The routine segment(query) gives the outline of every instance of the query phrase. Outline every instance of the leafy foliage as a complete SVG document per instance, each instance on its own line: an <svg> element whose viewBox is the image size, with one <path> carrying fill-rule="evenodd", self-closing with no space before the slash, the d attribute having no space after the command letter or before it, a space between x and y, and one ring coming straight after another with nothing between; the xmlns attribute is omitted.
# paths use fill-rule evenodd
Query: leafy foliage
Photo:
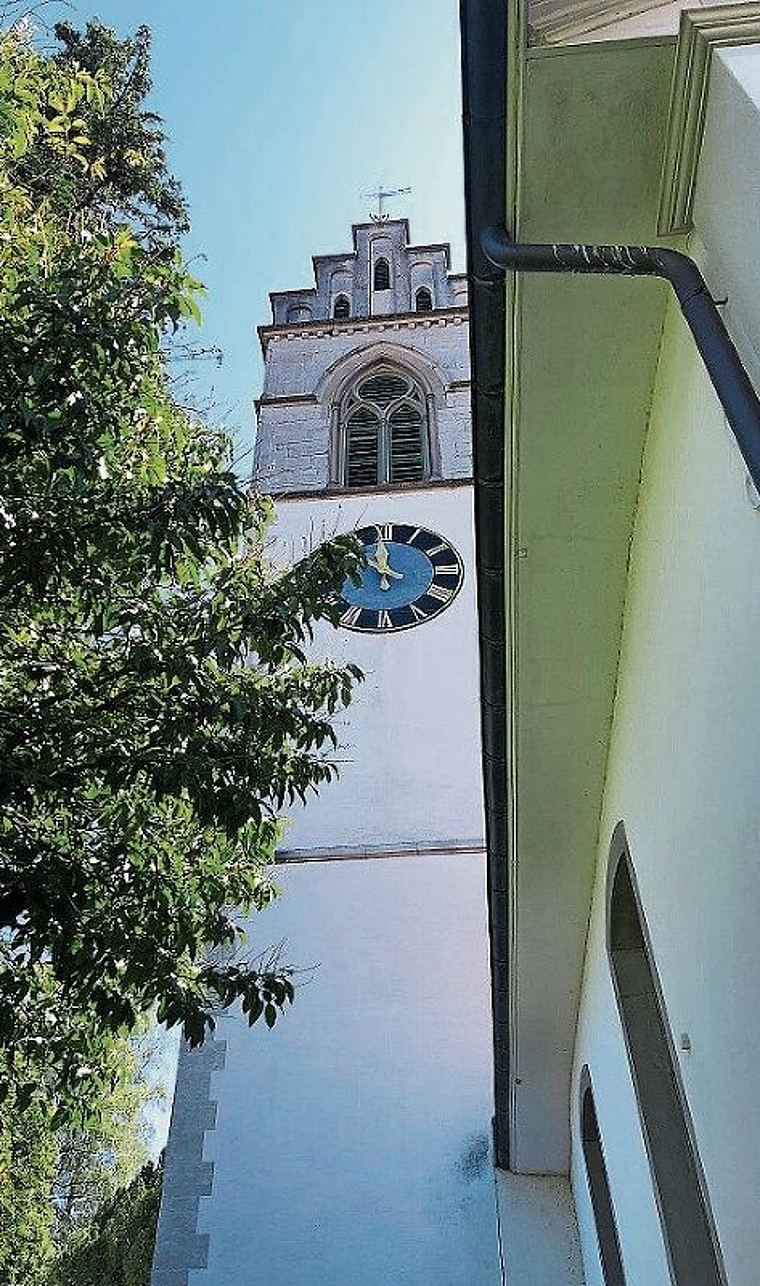
<svg viewBox="0 0 760 1286"><path fill-rule="evenodd" d="M44 1286L132 1286L149 1286L161 1190L162 1170L160 1164L147 1163L130 1183L101 1206L90 1224L73 1237L53 1266Z"/></svg>
<svg viewBox="0 0 760 1286"><path fill-rule="evenodd" d="M242 488L231 467L229 441L173 403L161 350L162 337L198 315L199 288L166 236L157 248L156 230L182 218L164 174L160 137L143 141L144 165L132 189L118 160L140 122L147 77L147 40L142 37L119 55L113 34L89 27L84 37L63 28L64 54L45 60L14 30L0 44L0 589L6 606L0 626L0 928L0 1085L31 1104L44 1081L63 1109L106 1073L109 1041L155 1003L159 1017L197 1043L213 1023L213 1007L241 1000L250 1020L272 1021L293 997L292 975L274 962L229 960L240 941L236 909L259 909L274 895L267 869L279 833L278 810L334 776L332 716L349 698L357 670L308 662L305 649L317 620L337 621L336 593L362 557L354 540L340 537L284 572L269 566L265 548L270 502ZM54 159L63 187L40 182L42 156Z"/></svg>
<svg viewBox="0 0 760 1286"><path fill-rule="evenodd" d="M84 215L91 226L107 226L115 219L126 221L150 237L151 244L173 241L189 227L186 203L177 180L168 174L160 119L144 106L151 89L149 28L141 26L132 38L119 39L112 30L93 20L80 32L68 22L57 23L54 30L61 47L52 60L51 73L61 72L61 83L87 75L91 91L78 101L72 122L82 146L87 146L87 164L83 164L71 155L63 159L50 138L60 131L71 110L68 99L58 92L49 104L59 115L48 118L46 130L37 133L31 145L17 161L17 180L39 199L48 199L60 218Z"/></svg>
<svg viewBox="0 0 760 1286"><path fill-rule="evenodd" d="M49 1112L38 1102L22 1111L12 1091L0 1109L0 1280L7 1286L43 1286L53 1252L53 1235L55 1212L51 1198L58 1158L57 1142L51 1126Z"/></svg>
<svg viewBox="0 0 760 1286"><path fill-rule="evenodd" d="M112 1083L89 1101L89 1118L56 1131L52 1107L38 1100L24 1110L11 1094L0 1110L0 1280L7 1286L46 1286L79 1280L74 1269L84 1248L98 1238L103 1259L106 1223L118 1241L115 1228L105 1217L106 1212L117 1208L128 1224L136 1246L153 1237L156 1186L154 1168L148 1164L146 1104L160 1092L150 1068L157 1051L155 1029L115 1043L111 1056ZM149 1184L153 1205L139 1202L141 1171ZM120 1243L118 1253L129 1259L129 1249ZM145 1236L138 1223L141 1216L145 1221ZM148 1272L134 1280L148 1282Z"/></svg>

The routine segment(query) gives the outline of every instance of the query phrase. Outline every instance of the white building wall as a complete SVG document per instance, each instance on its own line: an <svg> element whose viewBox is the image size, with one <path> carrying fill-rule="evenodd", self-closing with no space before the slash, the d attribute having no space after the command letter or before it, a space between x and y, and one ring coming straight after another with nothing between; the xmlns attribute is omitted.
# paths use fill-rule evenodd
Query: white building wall
<svg viewBox="0 0 760 1286"><path fill-rule="evenodd" d="M576 1052L576 1082L584 1062L590 1067L628 1286L668 1286L670 1281L605 948L605 888L609 840L616 822L624 821L684 1086L731 1286L756 1286L760 1261L757 1197L760 1188L760 1026L756 1020L760 979L760 666L760 513L748 500L745 469L676 306L669 310L645 460L633 546L618 687ZM757 50L715 53L708 119L695 211L695 249L717 297L728 287L730 327L756 380L760 372L760 276L755 249L760 242L760 64ZM576 1098L570 1103L574 1128L573 1176L589 1286L601 1281L579 1137ZM685 1033L691 1050L680 1048Z"/></svg>
<svg viewBox="0 0 760 1286"><path fill-rule="evenodd" d="M303 978L293 1010L269 1032L261 1025L250 1030L238 1015L223 1016L216 1035L226 1041L225 1068L213 1076L211 1094L219 1100L215 1128L206 1134L204 1157L214 1165L211 1195L200 1200L199 1231L209 1235L207 1266L190 1272L187 1286L326 1286L359 1283L363 1286L497 1286L499 1275L490 1129L492 1111L489 996L482 853L289 865L281 870L284 897L251 925L255 948L285 939L288 960L315 970Z"/></svg>
<svg viewBox="0 0 760 1286"><path fill-rule="evenodd" d="M389 634L365 634L324 626L317 635L316 648L340 662L355 661L366 675L347 711L335 723L340 739L341 776L305 807L291 810L292 822L283 845L288 849L402 846L483 842L482 791L479 748L478 669L473 561L472 489L464 485L388 493L278 501L272 556L289 562L301 556L305 545L315 544L332 535L376 522L399 522L428 527L450 540L464 560L465 581L456 599L439 616L414 628Z"/></svg>

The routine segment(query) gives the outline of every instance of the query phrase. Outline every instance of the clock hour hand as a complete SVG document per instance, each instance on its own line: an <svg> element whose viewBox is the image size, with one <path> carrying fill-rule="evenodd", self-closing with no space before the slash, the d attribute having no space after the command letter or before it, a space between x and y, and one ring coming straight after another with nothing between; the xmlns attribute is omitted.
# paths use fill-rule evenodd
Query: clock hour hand
<svg viewBox="0 0 760 1286"><path fill-rule="evenodd" d="M404 578L404 574L390 567L388 550L384 542L381 540L376 543L374 557L367 557L367 564L380 574L380 590L386 590L390 588L389 578L400 580Z"/></svg>

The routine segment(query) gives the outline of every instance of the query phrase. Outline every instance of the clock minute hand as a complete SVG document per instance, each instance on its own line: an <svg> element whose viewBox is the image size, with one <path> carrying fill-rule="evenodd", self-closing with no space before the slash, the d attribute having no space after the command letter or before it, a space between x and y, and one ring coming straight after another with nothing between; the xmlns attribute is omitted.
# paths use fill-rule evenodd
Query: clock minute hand
<svg viewBox="0 0 760 1286"><path fill-rule="evenodd" d="M386 590L390 589L389 577L398 580L404 579L404 574L390 567L387 547L383 541L378 541L375 547L375 556L366 558L369 565L380 574L380 590Z"/></svg>

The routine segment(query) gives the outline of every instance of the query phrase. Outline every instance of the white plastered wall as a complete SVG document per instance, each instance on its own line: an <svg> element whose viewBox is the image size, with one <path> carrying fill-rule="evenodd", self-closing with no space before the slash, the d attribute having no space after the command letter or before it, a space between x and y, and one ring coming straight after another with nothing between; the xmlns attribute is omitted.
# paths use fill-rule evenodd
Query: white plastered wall
<svg viewBox="0 0 760 1286"><path fill-rule="evenodd" d="M355 661L366 675L347 711L335 721L340 740L341 775L304 808L293 808L284 846L289 849L471 842L483 843L482 794L479 741L478 668L473 560L472 490L468 485L388 493L278 502L273 557L294 562L309 547L333 535L377 522L409 523L429 528L450 540L464 559L465 581L456 599L437 617L415 628L390 634L365 634L323 627L317 637L317 648L338 661Z"/></svg>
<svg viewBox="0 0 760 1286"><path fill-rule="evenodd" d="M748 498L745 470L711 386L675 305L669 309L655 394L632 551L618 690L601 827L597 878L578 1031L573 1099L573 1178L589 1286L602 1285L578 1132L577 1087L580 1068L589 1064L628 1286L669 1286L670 1281L604 944L607 851L614 824L624 821L730 1286L756 1286L760 1254L757 1202L760 1185L760 1026L757 1020L760 943L760 515ZM721 50L714 57L707 126L696 200L693 246L715 295L729 293L728 322L757 385L760 335L760 116L760 50Z"/></svg>
<svg viewBox="0 0 760 1286"><path fill-rule="evenodd" d="M324 1286L359 1283L363 1286L498 1286L499 1274L490 1132L492 1109L490 1015L482 853L305 863L282 868L283 900L259 915L252 928L257 945L286 938L285 954L292 963L318 966L299 988L295 1007L269 1032L261 1024L250 1030L236 1013L222 1017L216 1034L227 1043L224 1070L213 1078L211 1094L219 1099L215 1128L206 1135L204 1156L215 1165L211 1195L200 1202L199 1231L210 1235L207 1267L190 1272L188 1286Z"/></svg>
<svg viewBox="0 0 760 1286"><path fill-rule="evenodd" d="M281 941L286 962L304 967L294 1008L269 1032L261 1023L251 1030L238 1011L221 1015L215 1036L225 1043L224 1066L212 1078L211 1097L218 1102L214 1126L205 1135L203 1158L214 1166L211 1192L199 1200L198 1233L208 1236L206 1265L189 1271L188 1286L314 1286L360 1282L365 1286L497 1286L500 1276L491 1138L492 1052L479 746L471 487L459 487L279 502L271 554L286 564L334 533L377 521L426 525L451 540L463 557L467 576L458 597L437 619L389 636L319 629L314 652L360 663L367 677L338 728L344 744L341 778L294 816L283 846L302 855L275 869L284 897L250 922L250 942L255 952Z"/></svg>

